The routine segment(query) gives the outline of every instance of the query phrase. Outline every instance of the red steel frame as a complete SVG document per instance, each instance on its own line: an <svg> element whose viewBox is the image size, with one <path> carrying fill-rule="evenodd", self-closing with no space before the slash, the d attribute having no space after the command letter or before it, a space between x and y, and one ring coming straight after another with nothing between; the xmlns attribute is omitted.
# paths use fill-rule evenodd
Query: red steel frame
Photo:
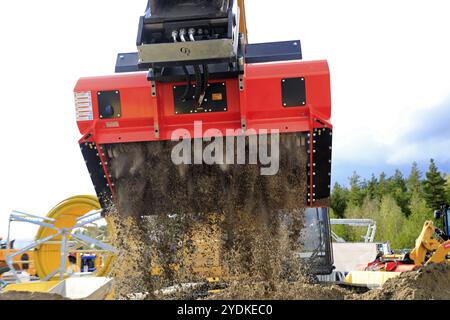
<svg viewBox="0 0 450 320"><path fill-rule="evenodd" d="M143 72L79 79L74 92L91 92L94 118L90 121L77 121L78 126L83 137L79 143L92 142L101 150L104 144L169 140L176 129L187 129L193 138L203 138L194 132L194 121L202 121L204 131L211 129L219 129L225 137L228 129L239 130L244 123L246 130L255 129L278 130L282 133L309 132L312 142L314 129L326 128L333 129L330 122L331 112L330 74L327 61L315 61L309 62L294 61L266 64L246 64L243 83L245 88L241 90L238 78L222 80L226 82L228 103L228 112L181 115L175 114L173 99L173 85L185 85L185 83L156 83L156 96L151 95L151 83L147 79L147 73ZM287 108L282 105L282 79L304 77L306 82L307 105ZM98 110L97 92L120 90L121 102L121 117L116 119L100 119ZM310 163L313 163L313 143L310 143ZM99 154L106 174L107 166L101 152ZM109 186L114 196L114 189L107 173L106 175ZM313 168L311 165L311 204L313 199L312 178Z"/></svg>

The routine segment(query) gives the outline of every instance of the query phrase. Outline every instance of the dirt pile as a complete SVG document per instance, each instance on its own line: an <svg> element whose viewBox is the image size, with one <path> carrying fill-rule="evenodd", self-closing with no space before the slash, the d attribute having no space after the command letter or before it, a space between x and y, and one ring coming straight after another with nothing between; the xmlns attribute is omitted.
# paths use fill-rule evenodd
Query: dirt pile
<svg viewBox="0 0 450 320"><path fill-rule="evenodd" d="M363 294L357 294L352 290L333 285L311 284L307 278L292 282L278 279L277 281L260 281L242 280L230 282L227 288L216 294L206 297L209 300L450 300L450 265L443 264L430 266L418 271L409 272L390 280L380 289L375 289ZM205 298L202 294L208 290L206 284L186 284L165 288L158 291L126 295L125 292L147 288L142 280L142 273L137 272L133 276L129 277L129 281L119 282L123 295L117 298L137 300L161 300L165 299L176 300L189 300ZM70 300L56 294L19 292L8 292L0 295L0 300ZM124 278L119 277L119 281L124 281Z"/></svg>
<svg viewBox="0 0 450 320"><path fill-rule="evenodd" d="M342 288L337 286L333 286L309 284L304 281L290 283L286 282L277 283L274 287L269 287L265 282L257 283L252 283L238 282L234 283L227 289L209 299L219 299L232 300L239 299L252 300L256 299L283 300L450 300L450 264L441 264L426 267L417 271L409 272L405 273L398 277L387 281L381 289L376 289L360 294L354 292L348 288Z"/></svg>
<svg viewBox="0 0 450 320"><path fill-rule="evenodd" d="M400 277L392 279L386 282L382 289L373 290L361 296L355 296L354 299L371 300L450 300L450 264L440 264L438 265L432 265L419 270L420 271L404 273Z"/></svg>
<svg viewBox="0 0 450 320"><path fill-rule="evenodd" d="M0 301L11 301L15 300L36 301L60 300L70 300L70 299L62 297L63 296L57 294L43 293L18 292L16 292L10 291L12 292L8 292L1 294L0 295Z"/></svg>
<svg viewBox="0 0 450 320"><path fill-rule="evenodd" d="M304 281L291 282L281 281L272 286L265 282L254 283L238 282L231 284L231 286L222 292L210 297L211 300L345 300L352 292L337 286L330 286L315 284L309 284Z"/></svg>

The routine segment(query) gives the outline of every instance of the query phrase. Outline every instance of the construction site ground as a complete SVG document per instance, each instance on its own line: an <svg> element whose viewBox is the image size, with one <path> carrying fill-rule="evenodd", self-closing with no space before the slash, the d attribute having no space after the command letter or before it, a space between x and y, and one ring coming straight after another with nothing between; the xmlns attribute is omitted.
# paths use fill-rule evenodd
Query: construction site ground
<svg viewBox="0 0 450 320"><path fill-rule="evenodd" d="M357 293L353 290L334 285L308 284L299 282L289 283L279 283L272 287L267 283L245 283L243 282L231 284L229 288L206 298L212 300L450 300L450 265L432 265L417 271L405 273L398 278L389 280L381 289L374 289L364 293ZM54 294L10 292L0 295L0 300L65 300L65 298ZM138 294L129 297L129 299L149 299L150 297L145 294ZM171 299L178 299L189 298L189 293L187 292L178 296ZM152 297L152 299L158 299L158 297ZM159 299L164 299L164 297L159 297Z"/></svg>

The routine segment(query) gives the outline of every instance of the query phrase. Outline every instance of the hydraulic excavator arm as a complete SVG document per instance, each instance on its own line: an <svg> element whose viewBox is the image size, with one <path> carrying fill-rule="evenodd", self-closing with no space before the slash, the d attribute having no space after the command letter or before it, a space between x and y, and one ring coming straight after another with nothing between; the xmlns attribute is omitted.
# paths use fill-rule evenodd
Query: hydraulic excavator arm
<svg viewBox="0 0 450 320"><path fill-rule="evenodd" d="M434 263L441 263L446 262L450 252L450 242L449 225L450 207L445 205L435 212L435 217L437 220L442 219L443 221L444 230L437 228L432 221L427 221L424 225L422 232L416 242L416 246L410 254L410 257L414 262L416 266L427 265Z"/></svg>
<svg viewBox="0 0 450 320"><path fill-rule="evenodd" d="M413 260L416 266L420 266L426 263L430 253L435 253L441 246L441 242L434 238L435 231L436 229L434 225L433 221L426 221L420 235L417 239L415 248L411 251L410 255L410 259ZM434 260L438 259L436 257Z"/></svg>
<svg viewBox="0 0 450 320"><path fill-rule="evenodd" d="M248 43L248 34L246 16L245 5L245 1L243 0L238 0L238 4L240 11L240 33L243 34L245 43Z"/></svg>

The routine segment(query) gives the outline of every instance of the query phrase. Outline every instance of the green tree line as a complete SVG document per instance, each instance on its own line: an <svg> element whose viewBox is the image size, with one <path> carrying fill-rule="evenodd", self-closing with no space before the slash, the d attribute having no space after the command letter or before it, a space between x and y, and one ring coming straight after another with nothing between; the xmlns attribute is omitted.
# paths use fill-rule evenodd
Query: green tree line
<svg viewBox="0 0 450 320"><path fill-rule="evenodd" d="M412 248L423 227L426 220L433 220L435 210L446 204L450 204L450 175L441 173L434 160L430 160L429 170L424 175L419 169L417 163L413 163L410 174L406 178L398 169L391 178L382 172L378 177L373 174L370 180L363 179L355 172L350 179L349 187L344 187L337 183L333 189L331 199L331 218L374 219L377 223L376 241L384 242L389 241L393 249L403 249ZM352 242L361 242L366 230L343 226L334 226L333 229L340 237Z"/></svg>

